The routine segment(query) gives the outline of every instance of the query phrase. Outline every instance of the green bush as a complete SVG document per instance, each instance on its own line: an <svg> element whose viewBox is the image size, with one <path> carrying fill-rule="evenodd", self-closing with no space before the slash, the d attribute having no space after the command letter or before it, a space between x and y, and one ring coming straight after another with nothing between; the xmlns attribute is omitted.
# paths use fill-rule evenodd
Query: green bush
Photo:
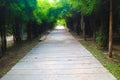
<svg viewBox="0 0 120 80"><path fill-rule="evenodd" d="M13 32L11 27L10 26L6 26L6 34L7 36L12 35Z"/></svg>
<svg viewBox="0 0 120 80"><path fill-rule="evenodd" d="M104 30L100 29L96 32L96 39L95 37L96 42L100 47L107 48L108 46L108 36Z"/></svg>

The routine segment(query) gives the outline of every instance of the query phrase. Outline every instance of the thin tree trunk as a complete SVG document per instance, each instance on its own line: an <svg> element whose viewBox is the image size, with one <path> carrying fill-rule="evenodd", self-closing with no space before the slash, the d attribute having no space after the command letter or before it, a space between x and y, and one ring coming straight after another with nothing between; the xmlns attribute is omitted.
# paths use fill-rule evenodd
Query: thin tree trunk
<svg viewBox="0 0 120 80"><path fill-rule="evenodd" d="M22 39L21 40L20 31L20 25L16 23L15 24L13 28L14 38L14 43L16 44L20 43Z"/></svg>
<svg viewBox="0 0 120 80"><path fill-rule="evenodd" d="M32 40L32 22L30 22L32 21L28 22L27 27L27 40Z"/></svg>
<svg viewBox="0 0 120 80"><path fill-rule="evenodd" d="M16 35L15 31L16 33L15 29L15 25L12 25L12 29L13 37L14 44L16 44L16 40L15 33Z"/></svg>
<svg viewBox="0 0 120 80"><path fill-rule="evenodd" d="M92 22L93 24L93 41L95 41L96 33L96 28L95 21L95 17Z"/></svg>
<svg viewBox="0 0 120 80"><path fill-rule="evenodd" d="M83 20L83 37L86 42L86 38L85 27L85 22Z"/></svg>
<svg viewBox="0 0 120 80"><path fill-rule="evenodd" d="M86 42L86 38L85 29L85 25L84 16L82 14L81 19L81 25L83 34L83 38Z"/></svg>
<svg viewBox="0 0 120 80"><path fill-rule="evenodd" d="M3 27L3 32L4 42L4 46L5 52L7 48L7 44L6 35L6 26Z"/></svg>
<svg viewBox="0 0 120 80"><path fill-rule="evenodd" d="M112 57L112 0L110 0L110 15L109 28L109 57Z"/></svg>
<svg viewBox="0 0 120 80"><path fill-rule="evenodd" d="M1 40L1 44L0 49L1 47L1 52L0 56L3 56L5 51L6 51L7 46L6 43L6 30L5 26L6 14L5 15L6 11L6 7L2 7L0 10L2 11L1 14L2 18L1 16L0 27L0 32Z"/></svg>
<svg viewBox="0 0 120 80"><path fill-rule="evenodd" d="M21 40L25 39L24 38L24 30L23 25L21 25L20 32Z"/></svg>
<svg viewBox="0 0 120 80"><path fill-rule="evenodd" d="M5 51L6 51L6 39L5 30L5 26L1 26L1 52L2 52L1 56L3 56Z"/></svg>
<svg viewBox="0 0 120 80"><path fill-rule="evenodd" d="M1 40L0 43L1 41L0 48L0 56L1 58L3 54L2 49L2 28L0 28L0 36ZM1 26L0 25L0 27L1 27Z"/></svg>
<svg viewBox="0 0 120 80"><path fill-rule="evenodd" d="M83 15L81 15L81 30L82 30L82 32L83 32ZM82 34L83 34L83 33Z"/></svg>

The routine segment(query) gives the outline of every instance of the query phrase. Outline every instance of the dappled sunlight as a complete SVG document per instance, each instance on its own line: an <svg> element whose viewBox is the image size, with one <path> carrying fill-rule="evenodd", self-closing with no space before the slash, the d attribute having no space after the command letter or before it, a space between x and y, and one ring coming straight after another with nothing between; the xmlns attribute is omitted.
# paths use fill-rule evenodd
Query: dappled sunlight
<svg viewBox="0 0 120 80"><path fill-rule="evenodd" d="M55 1L53 0L49 0L50 3L53 3Z"/></svg>
<svg viewBox="0 0 120 80"><path fill-rule="evenodd" d="M51 3L59 2L61 0L48 0L50 4Z"/></svg>
<svg viewBox="0 0 120 80"><path fill-rule="evenodd" d="M64 29L66 28L62 25L58 25L58 27L57 25L55 29Z"/></svg>

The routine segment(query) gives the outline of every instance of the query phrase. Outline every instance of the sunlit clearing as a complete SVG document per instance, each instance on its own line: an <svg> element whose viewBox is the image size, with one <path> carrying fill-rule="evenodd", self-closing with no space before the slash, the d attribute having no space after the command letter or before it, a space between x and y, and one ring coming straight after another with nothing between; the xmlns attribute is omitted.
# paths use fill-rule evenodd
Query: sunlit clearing
<svg viewBox="0 0 120 80"><path fill-rule="evenodd" d="M58 3L60 0L57 0Z"/></svg>
<svg viewBox="0 0 120 80"><path fill-rule="evenodd" d="M48 0L50 4L51 3L58 2L61 0Z"/></svg>
<svg viewBox="0 0 120 80"><path fill-rule="evenodd" d="M50 3L53 3L55 1L53 0L49 0Z"/></svg>
<svg viewBox="0 0 120 80"><path fill-rule="evenodd" d="M57 25L55 29L64 29L66 28L62 25L58 25L58 27Z"/></svg>

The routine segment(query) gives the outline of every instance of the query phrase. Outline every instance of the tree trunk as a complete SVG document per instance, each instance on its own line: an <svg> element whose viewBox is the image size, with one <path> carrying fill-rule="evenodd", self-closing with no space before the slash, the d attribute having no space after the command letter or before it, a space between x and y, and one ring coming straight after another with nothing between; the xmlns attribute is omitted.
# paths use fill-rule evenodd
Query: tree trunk
<svg viewBox="0 0 120 80"><path fill-rule="evenodd" d="M95 41L96 34L95 23L93 21L93 41Z"/></svg>
<svg viewBox="0 0 120 80"><path fill-rule="evenodd" d="M3 54L2 49L2 44L0 44L0 56L1 58ZM2 28L0 26L0 39L1 37L0 43L2 43L1 39L2 41Z"/></svg>
<svg viewBox="0 0 120 80"><path fill-rule="evenodd" d="M85 22L83 20L83 37L86 42L86 37L85 26Z"/></svg>
<svg viewBox="0 0 120 80"><path fill-rule="evenodd" d="M86 38L85 29L85 25L84 16L82 14L81 19L81 25L83 33L83 38L86 42Z"/></svg>
<svg viewBox="0 0 120 80"><path fill-rule="evenodd" d="M21 40L20 29L20 25L17 23L16 22L13 28L14 38L14 43L16 44L20 43L22 39Z"/></svg>
<svg viewBox="0 0 120 80"><path fill-rule="evenodd" d="M27 25L27 40L31 40L32 38L32 22L30 20Z"/></svg>
<svg viewBox="0 0 120 80"><path fill-rule="evenodd" d="M3 56L5 51L6 51L7 46L6 43L6 35L5 30L5 26L1 26L1 52L2 52L1 56Z"/></svg>
<svg viewBox="0 0 120 80"><path fill-rule="evenodd" d="M112 0L110 0L110 14L109 18L110 16L109 25L109 57L112 57Z"/></svg>
<svg viewBox="0 0 120 80"><path fill-rule="evenodd" d="M7 48L7 44L6 35L6 26L3 26L3 32L4 42L4 46L5 52Z"/></svg>
<svg viewBox="0 0 120 80"><path fill-rule="evenodd" d="M24 38L24 29L22 24L20 30L21 40L25 39Z"/></svg>

